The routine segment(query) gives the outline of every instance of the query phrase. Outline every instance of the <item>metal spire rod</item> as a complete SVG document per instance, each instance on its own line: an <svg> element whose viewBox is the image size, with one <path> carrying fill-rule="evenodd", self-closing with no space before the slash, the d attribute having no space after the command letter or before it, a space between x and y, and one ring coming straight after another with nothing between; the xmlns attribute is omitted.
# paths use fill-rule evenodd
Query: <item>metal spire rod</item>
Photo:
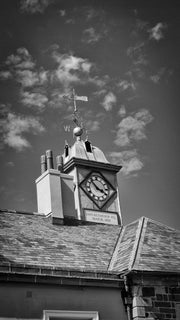
<svg viewBox="0 0 180 320"><path fill-rule="evenodd" d="M74 106L74 112L77 112L76 99L75 100L76 94L75 95L75 90L73 87L72 98Z"/></svg>
<svg viewBox="0 0 180 320"><path fill-rule="evenodd" d="M79 101L86 101L86 102L88 101L88 97L86 96L80 96L76 95L74 87L72 90L72 94L70 95L64 95L64 98L69 100L73 101L73 105L74 109L73 114L73 122L74 122L76 126L80 127L81 129L85 129L83 125L83 121L79 114L78 109L76 103L77 99ZM86 133L87 135L87 131L86 129Z"/></svg>

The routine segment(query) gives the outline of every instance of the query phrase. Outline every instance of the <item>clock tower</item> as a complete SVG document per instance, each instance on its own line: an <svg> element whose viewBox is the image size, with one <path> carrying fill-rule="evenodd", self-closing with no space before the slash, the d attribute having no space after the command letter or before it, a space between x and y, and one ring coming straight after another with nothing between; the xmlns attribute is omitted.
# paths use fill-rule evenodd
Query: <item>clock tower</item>
<svg viewBox="0 0 180 320"><path fill-rule="evenodd" d="M77 213L77 219L92 222L109 224L122 225L120 208L119 193L117 179L117 174L120 170L121 166L112 164L108 162L103 152L98 148L92 145L88 140L84 141L81 138L82 132L82 128L78 127L74 127L74 135L76 140L72 147L66 145L64 154L63 155L63 172L73 176L74 184L74 189L75 209Z"/></svg>
<svg viewBox="0 0 180 320"><path fill-rule="evenodd" d="M122 225L117 175L122 166L112 164L108 162L103 152L97 147L93 146L87 137L85 141L82 138L84 128L80 119L76 104L76 100L80 100L87 101L87 97L80 97L76 96L74 90L71 99L74 103L74 107L73 120L75 124L73 131L73 135L75 139L74 145L70 146L66 142L63 155L58 157L57 170L55 170L53 166L43 165L42 175L36 180L37 188L38 208L38 212L46 212L46 214L52 214L54 218L60 218L60 220L69 221L74 219L80 223L99 223L113 225ZM46 156L42 156L43 161L49 158L49 151ZM47 194L49 194L49 200L47 200Z"/></svg>

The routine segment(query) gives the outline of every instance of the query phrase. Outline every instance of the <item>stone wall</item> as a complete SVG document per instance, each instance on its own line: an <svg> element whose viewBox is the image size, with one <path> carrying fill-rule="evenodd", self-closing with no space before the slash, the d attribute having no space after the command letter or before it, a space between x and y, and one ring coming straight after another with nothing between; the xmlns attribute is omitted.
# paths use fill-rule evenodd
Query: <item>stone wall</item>
<svg viewBox="0 0 180 320"><path fill-rule="evenodd" d="M132 288L132 294L133 298L132 307L132 316L133 320L146 320L144 319L153 320L171 320L173 319L180 320L180 316L179 312L180 306L180 277L171 276L161 277L163 276L148 277L148 278L141 275L141 278L136 278L134 282L135 284Z"/></svg>

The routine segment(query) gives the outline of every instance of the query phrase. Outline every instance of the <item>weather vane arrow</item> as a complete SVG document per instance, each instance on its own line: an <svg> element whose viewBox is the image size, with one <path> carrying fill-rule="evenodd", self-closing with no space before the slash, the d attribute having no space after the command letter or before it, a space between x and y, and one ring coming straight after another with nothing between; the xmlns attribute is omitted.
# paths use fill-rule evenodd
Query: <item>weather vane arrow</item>
<svg viewBox="0 0 180 320"><path fill-rule="evenodd" d="M88 97L86 96L80 96L76 95L74 88L71 95L64 95L63 97L66 99L73 101L74 108L74 112L73 113L74 117L73 120L76 125L81 127L82 129L83 125L82 124L83 122L78 113L77 104L76 106L76 101L83 101L87 102L88 101ZM81 121L81 125L80 123Z"/></svg>
<svg viewBox="0 0 180 320"><path fill-rule="evenodd" d="M80 96L76 95L75 90L74 88L73 91L71 95L65 95L63 96L65 99L72 100L74 105L74 112L78 112L77 111L76 101L83 101L87 102L88 101L88 97L86 96Z"/></svg>

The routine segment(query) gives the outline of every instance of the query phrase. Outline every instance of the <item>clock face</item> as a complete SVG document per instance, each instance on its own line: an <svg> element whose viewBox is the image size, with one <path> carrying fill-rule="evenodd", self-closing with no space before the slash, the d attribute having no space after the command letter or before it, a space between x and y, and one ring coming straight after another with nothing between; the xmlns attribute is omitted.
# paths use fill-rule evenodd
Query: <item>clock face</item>
<svg viewBox="0 0 180 320"><path fill-rule="evenodd" d="M107 198L109 193L109 189L107 184L103 178L98 175L92 175L86 182L86 190L89 194L92 197L96 200L103 201Z"/></svg>
<svg viewBox="0 0 180 320"><path fill-rule="evenodd" d="M109 200L116 194L116 190L108 180L104 177L102 173L98 172L92 171L84 178L79 185L80 187L92 202L100 209L102 209Z"/></svg>

